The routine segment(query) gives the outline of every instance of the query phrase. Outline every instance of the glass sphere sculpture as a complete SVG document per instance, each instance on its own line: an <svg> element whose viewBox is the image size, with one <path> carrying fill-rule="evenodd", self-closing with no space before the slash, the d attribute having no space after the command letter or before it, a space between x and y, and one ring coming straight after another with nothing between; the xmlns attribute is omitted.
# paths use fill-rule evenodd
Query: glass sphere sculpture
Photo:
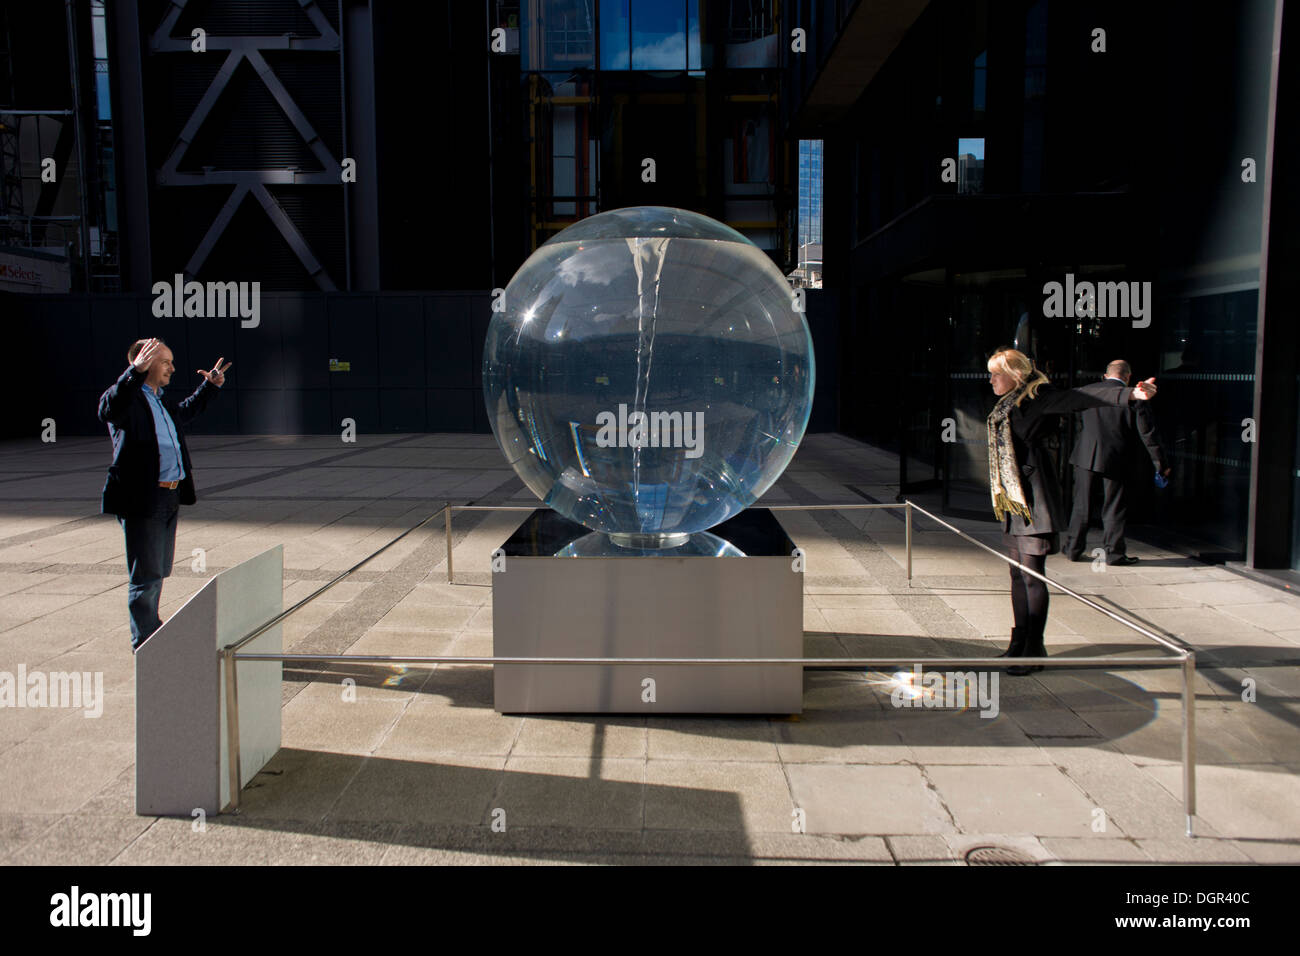
<svg viewBox="0 0 1300 956"><path fill-rule="evenodd" d="M671 207L632 207L597 214L568 227L538 248L511 279L491 319L484 347L483 386L489 421L501 449L526 486L555 511L631 549L682 547L692 533L705 531L748 507L774 483L790 461L806 429L812 402L815 368L810 332L787 281L769 257L742 234L706 216Z"/></svg>

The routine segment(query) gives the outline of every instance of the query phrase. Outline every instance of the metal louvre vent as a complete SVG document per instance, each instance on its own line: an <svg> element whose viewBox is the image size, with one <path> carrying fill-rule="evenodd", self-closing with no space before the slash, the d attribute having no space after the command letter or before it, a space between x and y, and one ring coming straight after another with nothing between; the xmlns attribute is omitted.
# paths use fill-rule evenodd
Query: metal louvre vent
<svg viewBox="0 0 1300 956"><path fill-rule="evenodd" d="M321 34L295 0L207 0L207 2L192 2L185 7L171 32L173 36L189 38L192 28L201 27L213 36L244 36L257 35L278 36L286 34L315 37Z"/></svg>
<svg viewBox="0 0 1300 956"><path fill-rule="evenodd" d="M149 37L149 65L154 87L177 91L151 103L162 121L151 138L150 153L158 199L153 216L155 268L166 274L181 272L199 278L262 281L264 289L335 289L347 271L341 178L343 108L340 87L341 38L324 8L339 6L332 0L197 0L153 6L159 16ZM163 210L182 205L206 209L201 222L172 222ZM184 193L220 188L223 198L214 210L206 195L198 202L187 202ZM191 26L203 26L205 51L195 56L189 35ZM285 36L292 37L293 47L285 50Z"/></svg>

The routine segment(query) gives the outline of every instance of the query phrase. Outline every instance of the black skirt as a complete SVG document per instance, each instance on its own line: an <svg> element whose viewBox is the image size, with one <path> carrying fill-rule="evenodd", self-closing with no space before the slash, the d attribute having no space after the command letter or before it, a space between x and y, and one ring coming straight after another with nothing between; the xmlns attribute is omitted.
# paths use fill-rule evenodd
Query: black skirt
<svg viewBox="0 0 1300 956"><path fill-rule="evenodd" d="M1023 528L1028 526L1023 517L1006 513L1003 519L1003 544L1008 551L1017 550L1022 554L1037 555L1052 555L1060 552L1059 535L1056 531L1041 534L1017 533L1015 527Z"/></svg>

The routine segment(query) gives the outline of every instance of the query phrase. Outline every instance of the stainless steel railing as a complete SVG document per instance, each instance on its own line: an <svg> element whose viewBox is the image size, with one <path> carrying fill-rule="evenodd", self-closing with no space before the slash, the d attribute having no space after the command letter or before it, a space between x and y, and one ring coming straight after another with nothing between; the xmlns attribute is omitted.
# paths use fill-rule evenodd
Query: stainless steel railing
<svg viewBox="0 0 1300 956"><path fill-rule="evenodd" d="M455 511L535 511L533 506L454 505L449 503L366 557L307 597L218 652L225 673L230 810L238 810L240 789L237 661L269 661L315 663L372 663L390 665L483 665L512 664L545 665L795 665L814 670L851 670L913 665L921 662L907 658L595 658L412 656L294 654L266 654L240 651L250 641L276 625L407 536L443 514L448 584L455 584L452 554L452 518ZM913 511L919 512L954 534L1003 561L1040 580L1173 652L1172 656L1142 657L1051 657L1039 658L939 657L922 659L927 665L1001 667L1020 664L1052 668L1089 668L1119 666L1181 667L1182 673L1182 741L1183 791L1187 836L1193 836L1196 810L1195 751L1195 653L1190 647L1145 628L988 546L911 501L896 503L860 503L756 506L775 511L904 509L906 571L909 588L913 579Z"/></svg>

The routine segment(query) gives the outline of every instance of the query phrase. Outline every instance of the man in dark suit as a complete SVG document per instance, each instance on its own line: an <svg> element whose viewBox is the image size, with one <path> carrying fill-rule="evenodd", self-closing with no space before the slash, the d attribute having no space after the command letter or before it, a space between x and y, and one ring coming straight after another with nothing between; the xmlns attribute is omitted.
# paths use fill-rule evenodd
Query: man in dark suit
<svg viewBox="0 0 1300 956"><path fill-rule="evenodd" d="M1119 405L1087 409L1080 413L1082 429L1070 461L1074 468L1074 490L1072 514L1064 551L1074 561L1085 561L1094 485L1100 480L1103 486L1103 539L1106 564L1123 566L1137 563L1138 559L1127 555L1124 535L1127 505L1124 485L1133 473L1129 452L1135 437L1140 438L1159 473L1167 476L1171 471L1156 436L1154 422L1148 402L1137 402L1133 406ZM1080 389L1101 396L1127 386L1132 374L1130 365L1124 360L1115 360L1108 365L1104 379Z"/></svg>
<svg viewBox="0 0 1300 956"><path fill-rule="evenodd" d="M180 402L162 394L175 369L171 350L159 338L135 341L128 351L128 367L99 400L98 418L107 425L114 450L103 492L101 513L116 515L124 532L129 581L128 598L133 650L162 625L158 612L163 579L171 574L179 504L193 505L197 499L183 428L202 411L222 384L230 364L219 358L211 371L197 370L204 380L192 395Z"/></svg>

